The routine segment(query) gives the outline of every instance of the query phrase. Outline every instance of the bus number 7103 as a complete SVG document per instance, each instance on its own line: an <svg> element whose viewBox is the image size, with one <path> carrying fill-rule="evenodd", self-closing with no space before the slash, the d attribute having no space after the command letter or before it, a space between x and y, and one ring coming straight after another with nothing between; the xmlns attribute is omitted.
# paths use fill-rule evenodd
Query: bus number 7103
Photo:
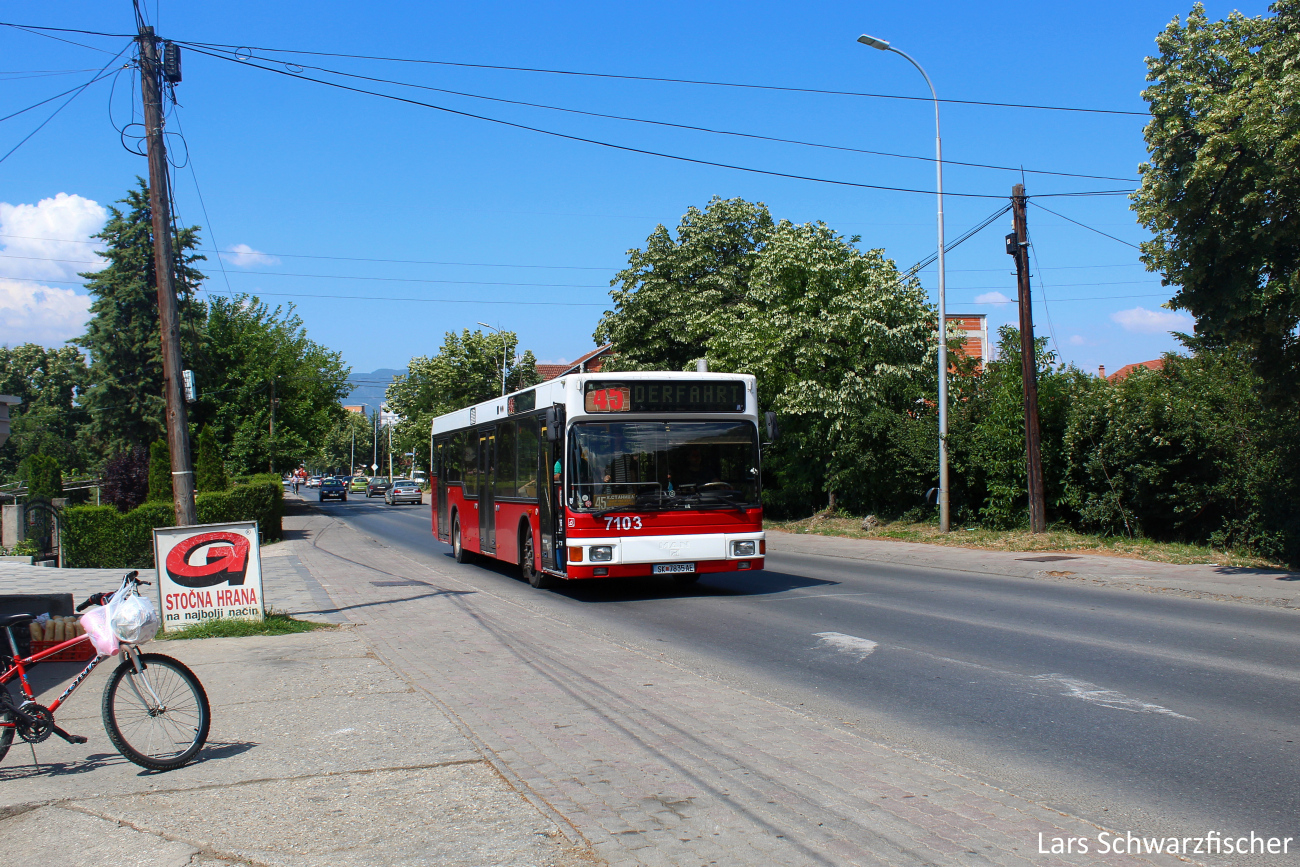
<svg viewBox="0 0 1300 867"><path fill-rule="evenodd" d="M628 530L642 528L642 522L641 517L637 516L630 517L608 516L605 518L606 524L605 530L615 529Z"/></svg>

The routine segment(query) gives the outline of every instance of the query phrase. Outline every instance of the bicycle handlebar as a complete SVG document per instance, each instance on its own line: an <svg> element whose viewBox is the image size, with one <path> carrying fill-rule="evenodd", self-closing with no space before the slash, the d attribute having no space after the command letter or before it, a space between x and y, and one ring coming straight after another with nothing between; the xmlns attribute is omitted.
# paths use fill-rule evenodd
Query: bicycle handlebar
<svg viewBox="0 0 1300 867"><path fill-rule="evenodd" d="M80 612L93 605L103 605L116 591L105 592L93 594L75 608L76 611ZM142 584L149 585L153 583L138 578L139 572L134 570L124 576L124 582L131 583L138 585Z"/></svg>

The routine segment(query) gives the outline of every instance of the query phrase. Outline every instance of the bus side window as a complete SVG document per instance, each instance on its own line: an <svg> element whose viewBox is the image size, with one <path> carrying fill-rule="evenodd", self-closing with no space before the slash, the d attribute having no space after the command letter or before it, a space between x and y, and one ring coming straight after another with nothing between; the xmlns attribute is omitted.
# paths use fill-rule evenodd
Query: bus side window
<svg viewBox="0 0 1300 867"><path fill-rule="evenodd" d="M504 421L497 425L496 450L495 497L516 497L515 477L516 471L515 437L516 425L515 421Z"/></svg>
<svg viewBox="0 0 1300 867"><path fill-rule="evenodd" d="M539 458L539 445L538 422L536 418L526 418L520 420L518 424L517 451L517 475L515 496L534 498L538 496L537 486Z"/></svg>
<svg viewBox="0 0 1300 867"><path fill-rule="evenodd" d="M457 435L458 442L461 450L461 468L463 476L465 496L477 497L479 492L478 441L478 432L472 429Z"/></svg>

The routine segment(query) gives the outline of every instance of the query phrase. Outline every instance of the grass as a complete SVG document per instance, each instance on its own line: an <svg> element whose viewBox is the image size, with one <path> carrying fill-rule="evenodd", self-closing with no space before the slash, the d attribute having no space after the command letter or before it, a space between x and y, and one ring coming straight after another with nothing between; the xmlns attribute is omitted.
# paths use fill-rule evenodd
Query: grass
<svg viewBox="0 0 1300 867"><path fill-rule="evenodd" d="M816 515L810 518L786 521L764 520L767 528L790 533L930 544L978 549L1023 552L1044 551L1112 556L1176 564L1207 564L1238 567L1288 568L1282 564L1241 551L1215 549L1204 545L1156 542L1151 540L1086 534L1060 527L1049 527L1046 533L1032 534L1026 529L996 530L979 527L956 527L948 534L941 534L936 523L891 522L870 531L861 529L861 519L856 517Z"/></svg>
<svg viewBox="0 0 1300 867"><path fill-rule="evenodd" d="M266 635L281 635L307 632L324 628L334 628L329 624L301 620L294 618L287 613L271 610L266 612L262 621L255 621L227 619L207 620L177 629L169 629L159 632L156 640L175 640L226 637L240 637Z"/></svg>

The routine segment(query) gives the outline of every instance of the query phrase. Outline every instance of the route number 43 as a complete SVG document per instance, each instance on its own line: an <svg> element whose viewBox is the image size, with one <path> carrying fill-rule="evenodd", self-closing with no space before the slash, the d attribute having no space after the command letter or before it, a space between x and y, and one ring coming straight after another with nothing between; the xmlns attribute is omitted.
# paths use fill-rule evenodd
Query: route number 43
<svg viewBox="0 0 1300 867"><path fill-rule="evenodd" d="M640 516L625 517L614 516L612 517L606 516L606 530L614 529L629 530L642 528L642 520Z"/></svg>

